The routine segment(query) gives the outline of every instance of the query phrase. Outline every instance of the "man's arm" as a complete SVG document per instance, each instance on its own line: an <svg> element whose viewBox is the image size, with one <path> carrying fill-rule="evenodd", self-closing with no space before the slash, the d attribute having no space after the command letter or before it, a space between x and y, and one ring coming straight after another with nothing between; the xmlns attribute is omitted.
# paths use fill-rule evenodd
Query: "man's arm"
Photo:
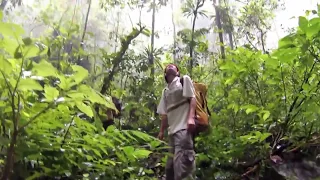
<svg viewBox="0 0 320 180"><path fill-rule="evenodd" d="M159 105L158 104L157 113L161 115L161 122L160 131L158 137L158 138L162 140L163 139L163 135L165 130L168 126L168 121L167 117L166 106L164 98L164 93L165 91L163 90Z"/></svg>
<svg viewBox="0 0 320 180"><path fill-rule="evenodd" d="M189 108L189 117L188 115L189 119L194 118L195 118L195 114L196 104L196 98L194 97L193 97L189 98L190 105Z"/></svg>
<svg viewBox="0 0 320 180"><path fill-rule="evenodd" d="M188 98L190 103L189 108L188 120L187 123L192 125L193 124L194 124L195 113L196 105L196 100L195 91L191 78L189 76L185 75L183 79L183 96Z"/></svg>
<svg viewBox="0 0 320 180"><path fill-rule="evenodd" d="M161 123L160 132L165 133L163 132L167 129L168 125L168 122L167 115L161 115Z"/></svg>

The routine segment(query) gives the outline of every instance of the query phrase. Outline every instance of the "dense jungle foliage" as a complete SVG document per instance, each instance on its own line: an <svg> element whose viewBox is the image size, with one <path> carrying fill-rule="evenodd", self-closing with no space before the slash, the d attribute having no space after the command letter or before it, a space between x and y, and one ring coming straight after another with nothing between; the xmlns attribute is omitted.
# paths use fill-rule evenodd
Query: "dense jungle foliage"
<svg viewBox="0 0 320 180"><path fill-rule="evenodd" d="M164 85L163 68L166 64L174 62L179 66L181 73L190 75L194 81L205 82L209 86L208 103L212 114L210 131L196 138L197 164L197 178L205 180L224 179L315 179L320 177L320 100L319 96L320 82L320 5L299 15L298 26L288 31L286 36L280 39L277 48L268 49L266 43L275 11L283 6L280 1L272 0L241 1L223 0L192 0L180 1L180 7L175 9L174 1L159 0L95 1L35 1L28 3L21 0L2 0L0 6L0 121L0 175L2 180L13 179L155 179L163 177L167 151L167 142L156 139L161 120L155 112ZM162 39L155 27L162 17L156 18L159 11L168 7L172 9L172 44L160 48L154 44ZM139 12L138 23L121 19L121 13L129 9ZM151 11L149 27L142 19L143 11ZM197 27L196 22L201 18L212 22L205 27ZM182 28L180 16L187 19L188 27ZM105 130L104 123L109 127Z"/></svg>

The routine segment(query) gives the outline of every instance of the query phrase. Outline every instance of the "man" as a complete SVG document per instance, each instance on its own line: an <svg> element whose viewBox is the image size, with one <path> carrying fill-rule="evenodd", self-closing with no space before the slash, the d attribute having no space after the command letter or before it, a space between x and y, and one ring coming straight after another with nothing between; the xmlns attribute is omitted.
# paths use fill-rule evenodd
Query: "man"
<svg viewBox="0 0 320 180"><path fill-rule="evenodd" d="M168 128L169 141L170 151L168 151L174 155L168 157L166 167L166 180L173 180L194 179L193 174L195 170L195 153L193 143L193 132L195 128L195 122L194 120L196 104L195 91L191 79L188 75L183 76L183 87L180 81L180 74L178 68L173 64L169 64L165 69L165 78L167 85L163 91L161 99L156 112L161 115L161 126L158 138L162 140L163 138L165 129Z"/></svg>

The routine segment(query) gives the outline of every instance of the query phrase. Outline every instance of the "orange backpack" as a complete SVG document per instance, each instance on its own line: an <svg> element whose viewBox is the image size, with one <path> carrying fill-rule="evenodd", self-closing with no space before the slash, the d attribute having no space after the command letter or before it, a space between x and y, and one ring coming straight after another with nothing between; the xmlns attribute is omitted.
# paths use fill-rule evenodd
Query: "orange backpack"
<svg viewBox="0 0 320 180"><path fill-rule="evenodd" d="M207 87L205 84L201 83L193 82L193 85L195 89L196 103L195 115L196 119L195 118L196 130L196 135L207 130L210 125L209 120L209 116L211 116L211 114L208 108L207 103L206 94L207 96ZM185 101L184 101L171 108L170 108L166 111L170 111L187 102ZM183 79L181 76L180 81L183 87ZM191 102L187 101L188 102L190 103Z"/></svg>
<svg viewBox="0 0 320 180"><path fill-rule="evenodd" d="M207 99L206 99L208 87L203 83L193 82L194 90L195 88L196 103L196 107L195 111L196 117L195 121L196 125L196 131L197 135L198 133L206 131L210 125L209 120L209 116L211 116L211 114L207 105ZM182 85L183 87L183 78L180 78L180 82Z"/></svg>

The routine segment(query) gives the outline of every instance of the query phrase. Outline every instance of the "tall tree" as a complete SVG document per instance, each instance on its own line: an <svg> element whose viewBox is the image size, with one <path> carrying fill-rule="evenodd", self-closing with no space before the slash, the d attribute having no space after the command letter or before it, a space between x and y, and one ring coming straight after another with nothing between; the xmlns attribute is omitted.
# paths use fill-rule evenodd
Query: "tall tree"
<svg viewBox="0 0 320 180"><path fill-rule="evenodd" d="M92 1L90 0L88 0L88 7L85 20L83 32L82 34L80 46L83 51L84 48L84 41L87 29L88 21L91 8ZM81 58L79 53L77 64L79 65L83 65L84 62L81 62ZM88 64L88 57L86 60ZM90 69L89 67L88 71Z"/></svg>
<svg viewBox="0 0 320 180"><path fill-rule="evenodd" d="M2 0L0 4L0 10L2 10L3 11L6 7L9 2L11 2L11 3L13 7L20 6L22 5L22 0L10 0L12 1L8 0Z"/></svg>
<svg viewBox="0 0 320 180"><path fill-rule="evenodd" d="M177 63L177 59L176 55L177 47L176 32L176 26L174 18L175 18L174 15L174 0L171 0L171 14L172 12L171 18L173 29L173 58L175 63Z"/></svg>
<svg viewBox="0 0 320 180"><path fill-rule="evenodd" d="M222 27L227 35L228 36L229 44L232 50L233 48L234 50L234 44L235 46L234 39L234 29L233 20L231 16L229 15L232 13L232 9L230 7L228 0L223 0L223 4L220 0L220 10L221 14L220 15L222 22Z"/></svg>
<svg viewBox="0 0 320 180"><path fill-rule="evenodd" d="M217 3L217 0L213 0L213 5L215 9L216 17L215 15L215 20L218 31L219 38L220 44L221 58L224 59L225 59L225 51L224 42L223 31L221 19L221 9L220 4L221 4L220 0L218 5Z"/></svg>
<svg viewBox="0 0 320 180"><path fill-rule="evenodd" d="M274 12L278 7L281 2L282 1L272 0L267 1L263 0L258 0L254 1L246 0L241 2L239 10L239 15L237 19L236 31L238 32L238 41L247 41L245 42L254 49L258 50L261 49L265 54L267 50L265 46L266 46L266 35L267 31L271 29L271 21L274 17Z"/></svg>
<svg viewBox="0 0 320 180"><path fill-rule="evenodd" d="M204 12L199 10L201 9L199 8L203 7L205 0L197 0L195 4L192 0L188 0L185 7L183 8L183 12L187 17L192 16L192 24L191 39L189 47L189 54L190 58L189 65L189 69L190 77L192 77L192 72L194 61L194 55L195 39L194 41L195 35L195 30L196 20L198 16L198 14L206 16Z"/></svg>
<svg viewBox="0 0 320 180"><path fill-rule="evenodd" d="M156 2L157 1L153 0L152 7L152 22L151 39L151 50L149 60L149 64L151 67L151 76L153 80L154 78L154 70L155 72L154 65L154 45L155 29L155 23L156 7Z"/></svg>

